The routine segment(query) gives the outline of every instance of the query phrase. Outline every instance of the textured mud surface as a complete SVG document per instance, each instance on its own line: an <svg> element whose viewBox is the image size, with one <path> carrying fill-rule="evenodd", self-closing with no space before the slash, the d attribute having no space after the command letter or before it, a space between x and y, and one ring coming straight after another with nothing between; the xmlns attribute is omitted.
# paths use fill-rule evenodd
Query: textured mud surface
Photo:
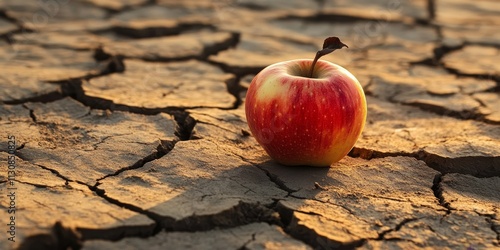
<svg viewBox="0 0 500 250"><path fill-rule="evenodd" d="M0 0L0 154L2 159L0 213L1 226L0 249L31 249L36 246L46 249L284 249L500 249L500 36L500 3L492 0L428 0L284 1L133 0L123 1L74 0L28 1ZM246 90L253 76L267 65L289 59L312 58L326 36L338 36L350 47L323 58L344 66L360 80L367 95L368 121L362 136L348 156L330 168L284 167L272 162L248 131L243 110ZM15 176L8 176L8 157L15 160ZM15 215L12 211L11 191L15 192ZM8 233L12 220L15 224L15 234ZM13 135L16 149L8 148Z"/></svg>

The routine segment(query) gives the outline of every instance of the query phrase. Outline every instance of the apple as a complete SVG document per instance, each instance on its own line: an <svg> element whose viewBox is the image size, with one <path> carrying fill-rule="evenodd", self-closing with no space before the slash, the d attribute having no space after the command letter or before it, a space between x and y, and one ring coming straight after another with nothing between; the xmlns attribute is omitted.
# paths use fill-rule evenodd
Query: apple
<svg viewBox="0 0 500 250"><path fill-rule="evenodd" d="M330 166L348 154L358 139L364 127L367 113L366 99L362 87L357 79L346 69L336 64L322 60L318 60L321 56L346 46L336 37L330 37L325 40L322 50L318 51L314 60L306 59L299 59L275 63L265 68L254 77L248 89L245 101L245 109L247 121L251 132L257 141L272 158L280 164L288 165Z"/></svg>

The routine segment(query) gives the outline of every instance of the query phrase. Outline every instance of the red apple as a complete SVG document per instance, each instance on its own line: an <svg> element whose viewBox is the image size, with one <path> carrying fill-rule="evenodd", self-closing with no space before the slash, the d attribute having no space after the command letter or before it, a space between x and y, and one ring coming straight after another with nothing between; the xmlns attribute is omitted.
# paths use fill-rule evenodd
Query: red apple
<svg viewBox="0 0 500 250"><path fill-rule="evenodd" d="M281 62L268 66L255 76L249 87L245 101L245 108L247 120L251 132L257 141L274 160L285 165L329 166L343 158L352 148L362 132L366 120L367 110L365 95L359 81L346 69L336 64L317 59L322 55L345 46L338 38L329 45L327 40L332 38L328 38L325 42L324 49L319 51L315 60L301 59Z"/></svg>

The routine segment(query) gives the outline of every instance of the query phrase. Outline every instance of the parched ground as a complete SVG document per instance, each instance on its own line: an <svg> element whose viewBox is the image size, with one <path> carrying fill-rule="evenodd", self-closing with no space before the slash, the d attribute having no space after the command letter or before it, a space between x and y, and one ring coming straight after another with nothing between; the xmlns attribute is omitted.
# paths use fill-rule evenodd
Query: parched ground
<svg viewBox="0 0 500 250"><path fill-rule="evenodd" d="M73 0L23 1L0 0L0 142L1 148L0 193L0 249L162 249L500 249L500 32L500 2L493 0L273 0L184 0L129 0L125 1ZM267 65L289 59L312 58L326 36L338 36L350 48L337 51L324 59L340 64L357 76L364 88L368 103L368 121L362 136L348 156L330 168L284 167L273 162L249 133L244 112L245 92L253 76Z"/></svg>

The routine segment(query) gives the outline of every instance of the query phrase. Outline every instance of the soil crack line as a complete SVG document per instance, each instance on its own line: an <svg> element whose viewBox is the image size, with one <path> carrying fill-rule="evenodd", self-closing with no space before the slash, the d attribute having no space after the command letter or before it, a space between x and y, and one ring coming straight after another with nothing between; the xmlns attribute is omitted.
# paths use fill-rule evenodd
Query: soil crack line
<svg viewBox="0 0 500 250"><path fill-rule="evenodd" d="M277 175L273 174L268 170L263 167L256 164L251 164L256 167L265 173L271 181L280 189L287 192L287 197L292 195L292 193L299 191L288 187L283 180L280 179Z"/></svg>
<svg viewBox="0 0 500 250"><path fill-rule="evenodd" d="M434 178L433 182L433 186L431 188L433 191L434 195L436 198L440 206L444 207L446 210L446 214L442 217L445 217L449 215L452 211L453 210L450 205L450 203L446 202L446 201L443 195L443 190L441 184L443 177L446 174L437 174Z"/></svg>
<svg viewBox="0 0 500 250"><path fill-rule="evenodd" d="M393 228L380 232L378 238L374 240L387 240L383 238L386 236L385 235L389 234L387 233L395 232L399 231L403 226L411 222L419 220L419 218L405 218L400 222Z"/></svg>
<svg viewBox="0 0 500 250"><path fill-rule="evenodd" d="M166 141L161 141L160 145L157 146L156 151L141 159L132 165L118 170L111 174L106 175L98 179L97 178L97 182L101 181L109 177L116 176L123 172L130 170L138 169L142 167L147 163L160 158L169 153L174 147L177 141L177 140L172 141L164 140Z"/></svg>

